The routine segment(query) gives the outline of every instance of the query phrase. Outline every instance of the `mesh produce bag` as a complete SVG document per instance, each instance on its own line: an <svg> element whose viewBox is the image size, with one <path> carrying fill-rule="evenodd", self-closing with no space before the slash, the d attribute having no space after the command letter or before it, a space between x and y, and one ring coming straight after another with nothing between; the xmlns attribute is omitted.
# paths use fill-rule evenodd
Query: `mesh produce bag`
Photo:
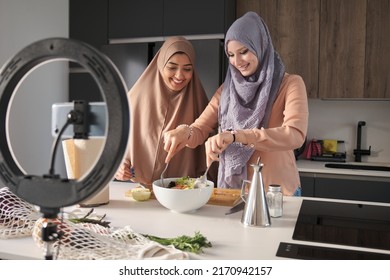
<svg viewBox="0 0 390 280"><path fill-rule="evenodd" d="M53 252L55 259L89 260L104 259L188 259L189 255L171 245L162 245L134 231L128 225L122 228L114 229L107 227L107 222L103 222L101 217L90 215L89 222L74 223L80 215L85 215L77 209L70 213L67 213L67 217L63 219L51 219L50 222L57 224L57 232L61 237L51 243L51 253ZM47 243L42 241L42 230L44 223L49 221L42 217L38 210L32 205L23 200L10 191L7 187L0 188L0 238L4 239L31 236L37 245L46 253Z"/></svg>
<svg viewBox="0 0 390 280"><path fill-rule="evenodd" d="M34 206L28 203L20 198L10 191L8 187L4 187L0 189L0 239L5 239L21 237L27 236L31 236L33 227L36 221L40 216L38 211L36 210Z"/></svg>
<svg viewBox="0 0 390 280"><path fill-rule="evenodd" d="M78 259L82 260L115 259L189 259L188 253L180 251L172 246L163 246L156 242L150 240L132 230L129 226L118 229L107 228L98 224L86 223L75 223L65 220L55 219L51 221L57 225L57 231L62 233L61 238L52 244L55 259ZM43 225L47 220L40 218L35 224L33 232L33 239L44 251L46 247L41 238L41 230Z"/></svg>

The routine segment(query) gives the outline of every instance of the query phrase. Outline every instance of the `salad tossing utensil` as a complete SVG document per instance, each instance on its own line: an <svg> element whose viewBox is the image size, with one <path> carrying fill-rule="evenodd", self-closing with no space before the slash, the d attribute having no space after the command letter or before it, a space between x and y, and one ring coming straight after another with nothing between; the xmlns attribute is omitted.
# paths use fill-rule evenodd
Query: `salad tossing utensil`
<svg viewBox="0 0 390 280"><path fill-rule="evenodd" d="M207 182L207 174L209 170L209 169L213 162L211 162L209 166L207 168L204 174L200 176L200 177L196 179L194 184L193 187L196 188L200 187L201 185L205 186Z"/></svg>
<svg viewBox="0 0 390 280"><path fill-rule="evenodd" d="M164 187L166 187L164 184L164 174L166 171L168 167L169 163L170 162L166 163L166 165L164 169L161 174L160 179L161 179L161 183L162 187L166 188Z"/></svg>

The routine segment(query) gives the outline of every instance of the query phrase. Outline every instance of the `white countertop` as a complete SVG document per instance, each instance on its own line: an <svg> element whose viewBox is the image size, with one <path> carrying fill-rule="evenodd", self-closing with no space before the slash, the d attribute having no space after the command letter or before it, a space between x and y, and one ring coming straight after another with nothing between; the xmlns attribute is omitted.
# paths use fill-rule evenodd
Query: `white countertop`
<svg viewBox="0 0 390 280"><path fill-rule="evenodd" d="M212 248L206 248L202 254L196 255L191 253L191 259L216 259L220 260L237 259L283 259L275 256L280 242L289 242L299 244L360 250L384 253L390 253L388 251L318 243L297 241L292 239L296 220L303 199L310 198L284 197L284 212L282 218L271 218L272 225L266 228L260 227L244 227L241 222L242 211L231 215L224 215L229 208L224 206L206 205L195 212L186 214L174 213L160 205L157 201L153 199L143 202L138 202L124 196L125 191L130 189L134 184L115 182L110 182L110 201L108 205L95 208L95 212L99 214L107 214L106 219L112 227L122 227L129 224L136 232L164 237L176 237L183 234L193 235L195 231L200 231L212 244ZM43 259L43 252L36 245L31 237L0 240L0 259ZM372 203L370 204L390 206L388 204ZM309 200L327 200L311 198Z"/></svg>
<svg viewBox="0 0 390 280"><path fill-rule="evenodd" d="M347 169L331 168L325 167L325 163L338 163L336 162L327 162L307 160L303 159L297 160L297 164L299 172L320 173L325 174L348 175L376 177L390 178L390 172L386 171L375 171L367 170ZM390 166L390 164L383 163L379 164L371 163L361 163L349 162L352 164L373 165L377 165Z"/></svg>

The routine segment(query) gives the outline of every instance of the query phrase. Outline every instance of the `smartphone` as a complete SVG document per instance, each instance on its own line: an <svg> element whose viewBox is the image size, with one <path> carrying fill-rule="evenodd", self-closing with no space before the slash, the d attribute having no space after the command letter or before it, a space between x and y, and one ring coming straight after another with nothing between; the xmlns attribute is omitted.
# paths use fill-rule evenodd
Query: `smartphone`
<svg viewBox="0 0 390 280"><path fill-rule="evenodd" d="M89 105L90 112L89 119L90 126L89 127L89 137L105 137L106 133L107 115L107 107L105 102L90 102ZM73 102L65 102L63 103L56 103L52 105L52 127L51 129L53 137L57 137L60 131L66 122L69 112L73 110L74 106ZM73 138L74 134L73 129L73 125L69 125L63 133L61 138Z"/></svg>

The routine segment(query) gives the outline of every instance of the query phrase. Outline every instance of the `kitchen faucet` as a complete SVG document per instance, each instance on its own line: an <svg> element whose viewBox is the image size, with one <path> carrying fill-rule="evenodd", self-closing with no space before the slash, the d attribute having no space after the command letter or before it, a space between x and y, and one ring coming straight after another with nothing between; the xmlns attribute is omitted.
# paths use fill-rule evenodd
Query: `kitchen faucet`
<svg viewBox="0 0 390 280"><path fill-rule="evenodd" d="M366 126L366 122L364 121L360 121L358 122L357 133L357 145L356 149L353 150L353 154L355 155L355 162L361 162L361 156L364 155L370 155L371 153L371 147L370 145L368 150L362 150L361 147L361 142L362 126Z"/></svg>

